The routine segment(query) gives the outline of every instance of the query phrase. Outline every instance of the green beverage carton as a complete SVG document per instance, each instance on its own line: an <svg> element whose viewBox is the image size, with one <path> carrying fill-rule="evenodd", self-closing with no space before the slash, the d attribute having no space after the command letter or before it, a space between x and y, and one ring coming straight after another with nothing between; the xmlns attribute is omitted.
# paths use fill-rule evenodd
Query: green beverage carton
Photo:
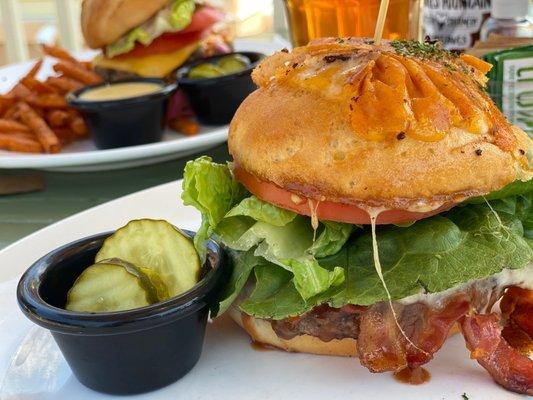
<svg viewBox="0 0 533 400"><path fill-rule="evenodd" d="M517 125L533 137L533 46L529 45L486 54L483 58L494 66L488 75L490 79L488 87L489 94L511 123Z"/></svg>

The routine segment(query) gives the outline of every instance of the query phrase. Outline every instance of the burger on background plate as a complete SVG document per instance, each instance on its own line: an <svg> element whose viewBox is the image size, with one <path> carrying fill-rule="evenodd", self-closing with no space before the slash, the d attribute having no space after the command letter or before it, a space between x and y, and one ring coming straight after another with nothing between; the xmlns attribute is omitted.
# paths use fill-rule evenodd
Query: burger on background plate
<svg viewBox="0 0 533 400"><path fill-rule="evenodd" d="M139 76L165 78L186 62L193 59L231 52L232 33L226 20L226 16L218 2L197 0L84 0L82 4L81 24L84 37L89 47L102 50L102 54L93 60L94 68L109 81Z"/></svg>
<svg viewBox="0 0 533 400"><path fill-rule="evenodd" d="M214 235L230 249L234 267L215 314L227 311L258 342L292 352L355 356L372 372L413 371L431 360L450 334L459 327L473 356L501 386L516 392L533 395L533 361L528 358L533 328L531 321L533 298L533 220L532 141L522 130L509 124L484 91L489 64L471 56L458 56L443 50L438 44L396 40L376 46L369 40L327 37L291 51L281 51L264 60L252 74L258 88L240 107L230 126L229 146L234 162L227 165L215 164L206 156L186 164L182 200L202 212L202 223L194 242L200 254L205 254L205 240ZM501 313L492 312L494 304L501 299Z"/></svg>

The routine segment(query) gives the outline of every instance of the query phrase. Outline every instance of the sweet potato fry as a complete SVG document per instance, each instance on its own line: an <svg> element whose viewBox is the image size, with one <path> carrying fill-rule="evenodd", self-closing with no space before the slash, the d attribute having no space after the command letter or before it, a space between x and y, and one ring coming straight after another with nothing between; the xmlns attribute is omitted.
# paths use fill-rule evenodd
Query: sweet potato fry
<svg viewBox="0 0 533 400"><path fill-rule="evenodd" d="M79 113L76 109L68 108L70 109L64 110L68 113L69 117L71 120L76 118L81 117L80 111Z"/></svg>
<svg viewBox="0 0 533 400"><path fill-rule="evenodd" d="M32 67L28 72L21 80L22 81L27 78L31 78L34 79L41 68L42 66L43 60L41 59L39 59Z"/></svg>
<svg viewBox="0 0 533 400"><path fill-rule="evenodd" d="M55 88L53 86L49 85L45 82L38 81L37 79L30 77L26 77L21 80L21 81L27 88L34 92L41 93L55 93L57 92Z"/></svg>
<svg viewBox="0 0 533 400"><path fill-rule="evenodd" d="M0 132L3 133L10 133L17 132L26 133L30 133L31 131L27 126L21 123L12 120L6 119L0 119Z"/></svg>
<svg viewBox="0 0 533 400"><path fill-rule="evenodd" d="M19 82L14 86L8 94L14 96L16 99L21 100L27 99L27 98L32 96L32 93L30 89L23 84L23 83Z"/></svg>
<svg viewBox="0 0 533 400"><path fill-rule="evenodd" d="M82 61L79 63L83 66L88 70L92 71L93 69L92 62L90 61Z"/></svg>
<svg viewBox="0 0 533 400"><path fill-rule="evenodd" d="M53 87L62 94L68 93L68 92L76 90L84 86L84 84L74 79L64 76L59 77L49 77L46 82Z"/></svg>
<svg viewBox="0 0 533 400"><path fill-rule="evenodd" d="M42 45L42 46L44 54L56 58L60 60L63 60L75 63L78 63L76 59L65 50L57 46L49 46L45 44Z"/></svg>
<svg viewBox="0 0 533 400"><path fill-rule="evenodd" d="M18 110L18 108L15 103L14 105L7 109L7 111L3 114L3 118L9 120L17 121L20 120L20 114Z"/></svg>
<svg viewBox="0 0 533 400"><path fill-rule="evenodd" d="M31 131L29 132L0 132L0 134L2 134L12 136L14 137L26 139L38 142L38 141L35 135Z"/></svg>
<svg viewBox="0 0 533 400"><path fill-rule="evenodd" d="M78 137L83 137L87 135L87 128L84 120L80 117L77 117L72 119L69 126L73 133Z"/></svg>
<svg viewBox="0 0 533 400"><path fill-rule="evenodd" d="M26 102L32 106L44 109L66 109L68 106L64 97L58 94L48 93L49 94L34 95L26 98Z"/></svg>
<svg viewBox="0 0 533 400"><path fill-rule="evenodd" d="M0 97L0 116L4 116L7 111L12 107L13 107L16 102L16 98L13 96L7 95L3 95L1 96Z"/></svg>
<svg viewBox="0 0 533 400"><path fill-rule="evenodd" d="M86 69L78 64L76 64L63 60L61 60L53 67L55 71L63 74L68 77L79 81L87 85L94 84L102 82L102 78L97 74L91 71L86 70Z"/></svg>
<svg viewBox="0 0 533 400"><path fill-rule="evenodd" d="M34 107L32 105L32 108L37 115L41 118L44 119L45 117L45 112L42 108ZM21 122L23 122L20 116L19 115L18 120Z"/></svg>
<svg viewBox="0 0 533 400"><path fill-rule="evenodd" d="M59 110L55 109L47 112L46 117L46 121L48 122L49 126L53 128L64 127L68 124L71 118L68 112L64 110Z"/></svg>
<svg viewBox="0 0 533 400"><path fill-rule="evenodd" d="M81 114L76 110L69 107L64 97L67 93L88 85L102 82L102 78L93 71L91 62L77 60L65 50L59 47L43 45L43 53L57 60L53 68L59 74L41 80L36 78L43 65L43 59L37 60L29 70L9 92L0 96L0 148L15 151L55 153L61 150L62 145L86 137L88 133L87 127Z"/></svg>
<svg viewBox="0 0 533 400"><path fill-rule="evenodd" d="M76 139L76 135L67 127L60 127L52 129L57 136L63 145L64 145L68 144L72 142Z"/></svg>
<svg viewBox="0 0 533 400"><path fill-rule="evenodd" d="M174 130L185 135L190 136L196 135L199 131L199 126L197 122L190 118L184 117L179 117L181 118L176 118L169 121L168 124L169 127Z"/></svg>
<svg viewBox="0 0 533 400"><path fill-rule="evenodd" d="M33 133L28 133L17 132L13 133L6 133L6 135L9 135L13 137L24 139L39 143L36 137Z"/></svg>
<svg viewBox="0 0 533 400"><path fill-rule="evenodd" d="M59 139L42 118L25 102L19 102L18 105L22 122L30 128L36 136L43 148L48 153L56 153L60 150L61 146Z"/></svg>
<svg viewBox="0 0 533 400"><path fill-rule="evenodd" d="M31 153L42 153L43 149L40 143L36 141L23 136L19 136L14 134L10 134L0 133L0 149L12 151Z"/></svg>

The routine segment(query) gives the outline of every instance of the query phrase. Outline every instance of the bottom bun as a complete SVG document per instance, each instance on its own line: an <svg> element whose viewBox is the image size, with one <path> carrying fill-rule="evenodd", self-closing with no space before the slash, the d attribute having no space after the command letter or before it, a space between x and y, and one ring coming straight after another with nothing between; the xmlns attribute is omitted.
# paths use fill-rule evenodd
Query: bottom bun
<svg viewBox="0 0 533 400"><path fill-rule="evenodd" d="M307 353L319 355L357 357L357 340L351 338L335 339L325 342L314 336L306 335L306 334L297 336L291 339L286 339L280 338L272 328L271 324L268 320L260 319L250 316L239 311L237 307L232 307L229 312L230 316L248 333L253 341L261 344L278 348L285 351ZM459 332L459 327L456 323L449 332L448 337L449 337Z"/></svg>

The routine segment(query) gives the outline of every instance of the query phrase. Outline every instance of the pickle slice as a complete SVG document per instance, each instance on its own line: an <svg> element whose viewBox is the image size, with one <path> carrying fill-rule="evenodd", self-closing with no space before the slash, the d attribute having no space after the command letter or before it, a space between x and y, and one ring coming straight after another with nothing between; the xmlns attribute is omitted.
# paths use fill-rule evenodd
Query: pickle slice
<svg viewBox="0 0 533 400"><path fill-rule="evenodd" d="M99 263L112 264L121 266L131 273L139 278L143 287L147 290L152 300L152 303L158 302L162 302L170 298L167 286L165 284L155 271L147 268L137 266L118 258L113 258L100 261Z"/></svg>
<svg viewBox="0 0 533 400"><path fill-rule="evenodd" d="M248 67L251 63L248 57L238 54L226 56L221 58L218 62L219 67L227 74L241 71Z"/></svg>
<svg viewBox="0 0 533 400"><path fill-rule="evenodd" d="M166 221L158 220L143 219L131 221L125 226L117 230L113 235L106 239L96 257L96 262L111 258L119 258L141 268L145 268L154 271L164 283L168 291L168 296L173 297L188 290L196 284L200 278L201 270L200 260L191 240L184 235L172 225Z"/></svg>
<svg viewBox="0 0 533 400"><path fill-rule="evenodd" d="M77 279L67 295L66 309L71 311L96 313L105 312L122 311L146 306L158 301L155 289L146 286L147 276L141 277L139 272L129 267L108 263L97 263L87 268Z"/></svg>

